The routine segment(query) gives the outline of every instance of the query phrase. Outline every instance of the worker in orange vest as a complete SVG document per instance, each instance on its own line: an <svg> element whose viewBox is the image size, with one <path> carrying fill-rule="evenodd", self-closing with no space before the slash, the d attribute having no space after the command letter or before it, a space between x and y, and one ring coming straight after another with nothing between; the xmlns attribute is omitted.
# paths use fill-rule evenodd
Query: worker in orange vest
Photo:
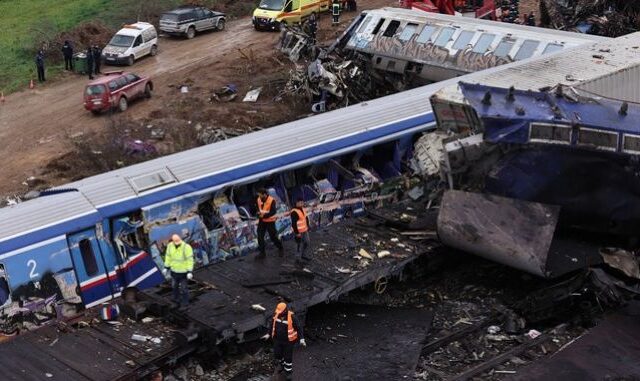
<svg viewBox="0 0 640 381"><path fill-rule="evenodd" d="M279 250L279 256L284 256L284 249L282 243L278 237L275 223L276 219L277 207L275 199L269 195L266 189L262 188L258 190L257 206L259 222L258 223L257 229L259 252L258 258L266 258L265 243L265 233L268 233L271 240Z"/></svg>
<svg viewBox="0 0 640 381"><path fill-rule="evenodd" d="M309 220L304 208L304 202L301 198L296 201L295 207L291 209L290 216L292 224L292 228L295 236L295 240L297 244L296 257L296 263L300 263L301 259L310 260L311 258L305 255L307 249L310 243L309 234Z"/></svg>
<svg viewBox="0 0 640 381"><path fill-rule="evenodd" d="M272 338L274 342L274 361L277 373L284 371L287 380L291 380L293 371L293 351L294 345L298 342L304 347L306 347L306 342L303 335L303 331L302 327L292 311L288 307L286 303L280 302L276 307L270 332L261 338L266 339Z"/></svg>

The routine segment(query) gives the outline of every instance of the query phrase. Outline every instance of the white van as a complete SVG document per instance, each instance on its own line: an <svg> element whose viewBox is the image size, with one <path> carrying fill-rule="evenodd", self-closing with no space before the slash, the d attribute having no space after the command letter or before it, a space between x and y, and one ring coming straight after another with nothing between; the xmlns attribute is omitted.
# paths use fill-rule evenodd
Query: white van
<svg viewBox="0 0 640 381"><path fill-rule="evenodd" d="M155 28L152 24L145 22L137 22L133 24L126 25L114 35L110 41L104 48L102 52L102 61L108 64L117 64L124 63L128 65L133 65L134 61L148 54L154 57L157 53L157 33Z"/></svg>

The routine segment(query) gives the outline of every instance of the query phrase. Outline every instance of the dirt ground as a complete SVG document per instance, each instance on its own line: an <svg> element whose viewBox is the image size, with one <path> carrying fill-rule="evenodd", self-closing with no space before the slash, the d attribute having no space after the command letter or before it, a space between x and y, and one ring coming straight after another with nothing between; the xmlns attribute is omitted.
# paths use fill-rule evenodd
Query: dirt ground
<svg viewBox="0 0 640 381"><path fill-rule="evenodd" d="M0 150L0 162L6 163L0 169L0 176L5 179L0 185L0 195L7 196L24 193L36 187L40 188L62 184L75 179L94 174L107 168L78 168L73 153L82 155L78 148L101 150L106 142L92 139L114 135L113 126L123 122L128 127L114 132L132 133L130 125L144 126L167 123L210 126L248 125L252 127L268 127L306 115L309 111L273 101L274 92L271 86L285 78L292 64L273 50L278 40L278 33L255 32L248 17L229 22L225 31L205 33L192 40L162 37L159 43L160 51L156 57L145 57L129 69L133 72L151 76L156 88L152 99L135 102L125 114L117 116L115 121L106 115L96 117L82 108L83 89L88 79L74 74L68 74L60 81L13 94L0 104L0 140L5 143ZM238 97L243 97L252 86L267 86L265 94L255 104L243 104L240 100L230 103L209 103L210 91L230 83L238 87ZM328 42L334 39L356 13L346 13L342 19L341 28L331 29L329 16L322 16L319 36ZM358 2L361 10L398 4L393 0L370 0ZM177 87L187 84L190 90L188 94L181 94ZM170 147L158 150L165 153L175 150ZM106 66L103 71L118 69ZM131 162L118 163L125 166Z"/></svg>

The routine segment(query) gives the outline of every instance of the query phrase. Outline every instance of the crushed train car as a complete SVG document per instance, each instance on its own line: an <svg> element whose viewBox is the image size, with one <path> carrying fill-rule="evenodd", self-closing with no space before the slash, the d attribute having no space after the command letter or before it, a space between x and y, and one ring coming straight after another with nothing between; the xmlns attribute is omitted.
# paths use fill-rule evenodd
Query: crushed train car
<svg viewBox="0 0 640 381"><path fill-rule="evenodd" d="M347 52L358 53L367 57L373 69L411 79L404 82L427 83L441 81L447 79L509 63L556 52L585 43L584 37L598 42L598 37L581 35L555 30L548 30L521 25L510 24L395 8L385 8L364 12L338 41L335 46Z"/></svg>

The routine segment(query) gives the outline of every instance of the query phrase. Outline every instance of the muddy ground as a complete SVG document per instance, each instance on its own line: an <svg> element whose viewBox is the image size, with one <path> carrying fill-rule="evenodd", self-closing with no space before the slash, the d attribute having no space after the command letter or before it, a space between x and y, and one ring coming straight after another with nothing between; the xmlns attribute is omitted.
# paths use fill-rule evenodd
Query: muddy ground
<svg viewBox="0 0 640 381"><path fill-rule="evenodd" d="M308 106L288 99L276 102L278 84L282 84L293 64L274 50L279 33L257 32L253 28L249 17L228 22L226 31L205 33L192 40L162 37L159 42L160 52L156 57L145 57L127 70L152 77L155 87L152 99L135 102L125 114L94 116L82 108L82 96L87 77L69 73L57 83L44 85L8 96L0 106L0 141L4 142L0 152L0 176L5 179L0 185L0 196L9 196L61 184L135 162L199 145L196 128L221 126L240 131L268 127L305 116L309 113ZM236 84L241 99L251 87L264 86L264 91L257 103L245 104L240 99L230 103L209 102L211 91L227 84ZM122 140L149 140L153 128L165 133L165 139L150 141L154 146L154 152L143 155L122 155ZM339 28L331 28L329 16L321 17L319 40L328 43L335 39L356 13L346 13ZM360 1L360 9L376 8L397 4L392 0ZM189 92L184 94L179 91L180 85L188 85ZM106 66L103 71L120 69Z"/></svg>

